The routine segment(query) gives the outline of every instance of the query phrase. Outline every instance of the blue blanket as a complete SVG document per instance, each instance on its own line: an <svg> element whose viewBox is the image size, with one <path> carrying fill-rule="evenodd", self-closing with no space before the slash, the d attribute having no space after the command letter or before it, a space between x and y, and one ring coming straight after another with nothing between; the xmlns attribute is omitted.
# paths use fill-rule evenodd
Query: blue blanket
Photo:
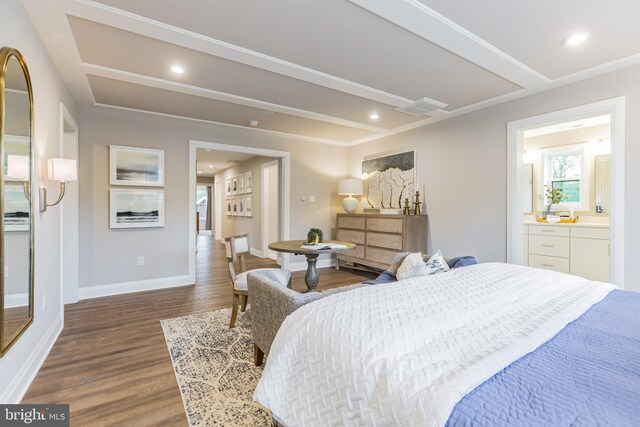
<svg viewBox="0 0 640 427"><path fill-rule="evenodd" d="M446 426L640 426L640 294L616 290L582 316L567 326L548 342L504 369L461 399L455 407Z"/></svg>

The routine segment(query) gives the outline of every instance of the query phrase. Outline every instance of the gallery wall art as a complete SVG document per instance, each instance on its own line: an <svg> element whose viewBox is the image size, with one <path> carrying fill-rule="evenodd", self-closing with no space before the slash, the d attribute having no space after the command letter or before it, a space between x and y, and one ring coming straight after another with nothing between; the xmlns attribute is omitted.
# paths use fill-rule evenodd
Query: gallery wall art
<svg viewBox="0 0 640 427"><path fill-rule="evenodd" d="M141 148L110 145L110 185L141 186L164 186L164 150L149 149Z"/></svg>
<svg viewBox="0 0 640 427"><path fill-rule="evenodd" d="M246 173L227 179L226 183L227 185L226 199L227 207L227 216L232 217L252 217L251 207L252 203L252 195L246 195L252 193L252 172L246 172Z"/></svg>
<svg viewBox="0 0 640 427"><path fill-rule="evenodd" d="M362 161L362 177L364 190L363 203L365 209L401 209L405 198L412 202L416 185L415 151L403 152L403 153L373 156Z"/></svg>
<svg viewBox="0 0 640 427"><path fill-rule="evenodd" d="M129 228L160 227L164 227L164 190L132 189L110 189L110 228Z"/></svg>

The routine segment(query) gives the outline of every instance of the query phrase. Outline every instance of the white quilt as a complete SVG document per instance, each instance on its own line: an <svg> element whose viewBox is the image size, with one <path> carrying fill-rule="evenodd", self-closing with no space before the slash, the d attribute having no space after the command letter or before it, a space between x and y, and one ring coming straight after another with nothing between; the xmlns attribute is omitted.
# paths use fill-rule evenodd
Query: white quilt
<svg viewBox="0 0 640 427"><path fill-rule="evenodd" d="M504 368L550 339L569 323L576 319L616 287L611 285L553 272L499 263L486 263L454 270L448 273L410 279L395 283L365 287L327 297L300 308L285 320L272 346L264 372L253 398L271 410L277 420L288 427L314 426L441 426L445 424L456 403L466 394Z"/></svg>

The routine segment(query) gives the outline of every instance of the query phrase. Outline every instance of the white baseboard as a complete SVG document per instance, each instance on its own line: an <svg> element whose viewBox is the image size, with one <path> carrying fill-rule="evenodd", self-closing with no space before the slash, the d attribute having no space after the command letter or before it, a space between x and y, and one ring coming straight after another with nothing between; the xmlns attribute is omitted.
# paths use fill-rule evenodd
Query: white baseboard
<svg viewBox="0 0 640 427"><path fill-rule="evenodd" d="M319 259L316 264L316 268L320 268L335 267L337 261L333 258L329 259ZM289 264L289 268L287 268L291 271L305 271L307 268L307 264L306 260L301 262L293 262Z"/></svg>
<svg viewBox="0 0 640 427"><path fill-rule="evenodd" d="M258 257L263 258L263 254L262 251L254 248L251 248L250 251L251 254Z"/></svg>
<svg viewBox="0 0 640 427"><path fill-rule="evenodd" d="M47 357L63 328L63 313L60 313L49 328L30 356L20 368L9 385L0 395L0 402L4 404L19 404L28 390L31 384Z"/></svg>
<svg viewBox="0 0 640 427"><path fill-rule="evenodd" d="M20 293L22 294L5 295L5 308L23 307L29 305L29 293Z"/></svg>
<svg viewBox="0 0 640 427"><path fill-rule="evenodd" d="M203 230L199 232L199 235L206 236L211 236L213 235L211 230Z"/></svg>
<svg viewBox="0 0 640 427"><path fill-rule="evenodd" d="M196 283L186 275L181 276L177 276L154 279L118 283L103 285L88 287L81 287L79 290L79 299L81 300L101 297L145 291L192 285Z"/></svg>

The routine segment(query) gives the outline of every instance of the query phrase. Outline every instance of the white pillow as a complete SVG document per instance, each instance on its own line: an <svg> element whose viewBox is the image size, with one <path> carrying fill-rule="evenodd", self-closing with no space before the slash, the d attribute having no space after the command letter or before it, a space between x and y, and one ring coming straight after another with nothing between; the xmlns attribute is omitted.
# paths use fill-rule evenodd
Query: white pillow
<svg viewBox="0 0 640 427"><path fill-rule="evenodd" d="M426 264L427 274L432 274L441 273L451 270L444 258L440 250L438 250L434 255L430 257Z"/></svg>
<svg viewBox="0 0 640 427"><path fill-rule="evenodd" d="M403 280L416 277L424 276L428 274L427 265L424 261L422 254L418 252L419 253L412 253L406 257L398 269L396 275L398 280Z"/></svg>

